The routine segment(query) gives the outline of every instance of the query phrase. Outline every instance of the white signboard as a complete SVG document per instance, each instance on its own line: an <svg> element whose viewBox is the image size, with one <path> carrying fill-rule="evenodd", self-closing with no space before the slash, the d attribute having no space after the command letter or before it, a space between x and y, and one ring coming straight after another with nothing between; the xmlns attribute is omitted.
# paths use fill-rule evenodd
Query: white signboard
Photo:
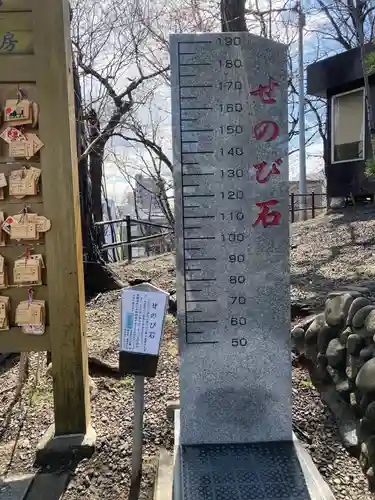
<svg viewBox="0 0 375 500"><path fill-rule="evenodd" d="M164 292L151 292L138 290L129 288L122 290L121 299L121 327L120 350L135 353L154 355L158 355L166 309L166 303L168 294Z"/></svg>

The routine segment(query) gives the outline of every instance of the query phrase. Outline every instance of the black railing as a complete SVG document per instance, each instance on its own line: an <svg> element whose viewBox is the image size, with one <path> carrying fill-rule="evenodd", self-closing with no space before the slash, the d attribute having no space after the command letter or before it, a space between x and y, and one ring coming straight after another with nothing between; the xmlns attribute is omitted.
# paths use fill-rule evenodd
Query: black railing
<svg viewBox="0 0 375 500"><path fill-rule="evenodd" d="M327 208L327 204L322 201L327 199L325 193L316 193L312 192L312 193L301 194L297 193L292 193L289 195L290 199L289 209L290 215L290 220L293 224L296 220L296 213L304 211L306 215L305 219L315 218L317 214L319 214L321 210L325 210ZM301 200L304 202L301 207L300 201Z"/></svg>
<svg viewBox="0 0 375 500"><path fill-rule="evenodd" d="M120 223L120 228L125 222L125 235L120 229L120 240L112 243L102 244L100 249L103 253L115 249L125 249L128 262L131 263L134 257L133 252L133 247L144 247L148 242L168 237L175 232L172 226L144 220L134 219L127 215L126 217L114 220L97 222L95 225L99 227L116 225ZM327 199L325 193L313 193L301 194L292 193L289 195L290 201L289 206L290 218L290 222L295 222L297 218L296 214L302 211L306 212L306 219L315 218L319 211L327 209L327 205L322 202ZM133 237L132 232L132 226L143 226L160 229L160 232L138 237ZM304 197L304 206L299 205L301 197ZM115 260L125 260L123 256ZM122 239L123 235L127 239Z"/></svg>
<svg viewBox="0 0 375 500"><path fill-rule="evenodd" d="M116 219L114 220L98 222L94 224L99 227L118 224L122 225L125 222L125 233L126 239L122 241L120 233L120 241L101 245L101 252L108 252L108 250L118 248L126 248L127 252L127 259L129 263L133 261L133 247L143 246L139 243L146 243L150 241L160 239L173 234L173 229L170 225L160 224L148 221L131 218L129 215L124 218ZM133 237L132 232L132 226L143 226L157 228L161 230L166 230L158 233L148 235L139 237Z"/></svg>

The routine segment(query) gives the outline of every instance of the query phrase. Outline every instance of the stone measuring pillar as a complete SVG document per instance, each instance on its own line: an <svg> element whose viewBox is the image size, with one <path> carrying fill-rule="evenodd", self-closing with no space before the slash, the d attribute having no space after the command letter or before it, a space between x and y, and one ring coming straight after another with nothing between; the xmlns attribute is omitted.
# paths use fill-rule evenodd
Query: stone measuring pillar
<svg viewBox="0 0 375 500"><path fill-rule="evenodd" d="M288 140L286 47L270 40L246 33L179 35L171 36L172 76L172 95L176 214L178 299L181 360L181 444L240 443L287 440L292 439L291 398L289 266L288 168L287 147Z"/></svg>
<svg viewBox="0 0 375 500"><path fill-rule="evenodd" d="M177 35L171 37L172 99L177 257L177 291L180 355L180 410L176 412L173 500L334 500L333 496L305 450L292 435L292 391L289 331L290 325L288 175L287 144L288 140L286 47L270 40L246 33L221 33L217 34Z"/></svg>

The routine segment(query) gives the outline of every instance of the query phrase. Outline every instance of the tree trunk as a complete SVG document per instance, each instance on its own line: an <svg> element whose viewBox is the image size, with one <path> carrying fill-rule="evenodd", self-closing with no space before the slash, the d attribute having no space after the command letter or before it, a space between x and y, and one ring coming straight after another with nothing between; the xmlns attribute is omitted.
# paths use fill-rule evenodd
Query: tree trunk
<svg viewBox="0 0 375 500"><path fill-rule="evenodd" d="M94 224L92 196L92 186L90 180L88 165L88 156L82 156L87 147L86 137L82 107L82 95L78 72L75 64L73 62L73 73L75 97L76 134L77 146L77 153L79 158L78 167L80 198L80 204L82 227L82 233L84 260L85 290L87 300L99 293L111 290L122 288L124 285L114 273L106 266L101 254L98 244L99 240L98 233ZM101 187L101 177L99 186Z"/></svg>
<svg viewBox="0 0 375 500"><path fill-rule="evenodd" d="M364 15L366 4L366 2L357 2L355 6L352 0L348 0L347 4L355 29L360 48L362 69L364 82L364 88L366 111L370 136L371 154L371 159L374 159L375 153L375 128L374 111L372 105L371 94L371 90L366 62L365 42L364 25Z"/></svg>
<svg viewBox="0 0 375 500"><path fill-rule="evenodd" d="M221 0L221 24L223 32L234 32L247 31L247 28L245 18L245 0Z"/></svg>
<svg viewBox="0 0 375 500"><path fill-rule="evenodd" d="M98 139L100 135L100 122L94 109L91 109L88 116L89 140L90 144L94 143L89 154L90 177L92 189L92 205L94 221L98 222L103 220L102 197L103 158L104 158L105 141Z"/></svg>
<svg viewBox="0 0 375 500"><path fill-rule="evenodd" d="M98 139L100 135L100 122L95 110L91 109L88 114L88 140L89 144L95 143L94 144L89 153L89 170L92 193L92 214L94 222L99 222L103 220L102 193L103 168L105 141ZM96 228L97 240L99 247L105 243L105 231L104 226L100 226ZM108 262L108 252L102 252L102 257L104 261Z"/></svg>

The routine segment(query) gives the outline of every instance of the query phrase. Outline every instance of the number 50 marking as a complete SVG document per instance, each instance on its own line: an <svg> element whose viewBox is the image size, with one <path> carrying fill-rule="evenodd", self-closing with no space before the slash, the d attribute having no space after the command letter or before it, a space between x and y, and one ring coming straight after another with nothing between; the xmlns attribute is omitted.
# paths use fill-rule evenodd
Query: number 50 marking
<svg viewBox="0 0 375 500"><path fill-rule="evenodd" d="M231 343L232 347L245 347L248 343L247 339L243 338L232 338L232 339Z"/></svg>

